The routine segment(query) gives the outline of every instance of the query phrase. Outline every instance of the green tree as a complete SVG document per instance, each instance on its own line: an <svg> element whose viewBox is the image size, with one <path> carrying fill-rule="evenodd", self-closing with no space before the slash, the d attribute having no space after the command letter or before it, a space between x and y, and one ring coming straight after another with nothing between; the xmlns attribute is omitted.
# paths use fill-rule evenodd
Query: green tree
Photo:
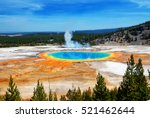
<svg viewBox="0 0 150 118"><path fill-rule="evenodd" d="M139 59L137 65L136 63L136 67L134 75L136 79L135 80L136 85L137 89L136 88L137 93L137 97L136 100L143 100L141 101L149 100L150 98L150 88L148 87L148 83L144 74L144 70L142 65L142 61L143 60Z"/></svg>
<svg viewBox="0 0 150 118"><path fill-rule="evenodd" d="M109 91L106 86L106 82L105 84L104 79L102 75L101 76L99 72L96 79L97 79L97 82L93 90L93 94L92 97L94 101L106 101L110 99L109 96Z"/></svg>
<svg viewBox="0 0 150 118"><path fill-rule="evenodd" d="M36 88L34 88L33 96L32 96L31 100L34 101L46 101L47 100L47 96L42 83L38 82L40 81L38 80Z"/></svg>
<svg viewBox="0 0 150 118"><path fill-rule="evenodd" d="M61 101L66 101L67 100L65 95L61 95L60 100Z"/></svg>
<svg viewBox="0 0 150 118"><path fill-rule="evenodd" d="M150 70L148 70L149 76L149 81L150 79Z"/></svg>
<svg viewBox="0 0 150 118"><path fill-rule="evenodd" d="M118 90L119 89L115 88L111 90L110 89L109 95L110 93L110 100L112 101L116 101L117 99L117 94Z"/></svg>
<svg viewBox="0 0 150 118"><path fill-rule="evenodd" d="M75 88L71 90L72 89L69 89L66 95L67 99L67 100L72 101L81 101L82 99L82 94L80 88L78 86L78 89Z"/></svg>
<svg viewBox="0 0 150 118"><path fill-rule="evenodd" d="M75 101L81 101L82 99L82 93L80 88L78 87L79 88L75 91L74 92L75 97Z"/></svg>
<svg viewBox="0 0 150 118"><path fill-rule="evenodd" d="M150 99L149 96L150 98L149 92L150 92L149 90L147 81L144 75L144 70L142 66L142 61L140 58L137 64L135 64L133 55L132 54L128 62L127 63L127 69L125 75L123 77L123 81L120 86L118 90L117 99L117 100L130 101L144 101Z"/></svg>
<svg viewBox="0 0 150 118"><path fill-rule="evenodd" d="M49 93L48 101L53 101L53 94L51 89L50 88Z"/></svg>
<svg viewBox="0 0 150 118"><path fill-rule="evenodd" d="M55 91L54 94L54 101L55 101L59 100L57 99L57 95Z"/></svg>
<svg viewBox="0 0 150 118"><path fill-rule="evenodd" d="M69 101L73 100L73 93L71 89L69 89L66 95L68 101L69 99Z"/></svg>
<svg viewBox="0 0 150 118"><path fill-rule="evenodd" d="M1 94L1 87L0 89L0 101L3 101L4 100L4 96L2 95Z"/></svg>
<svg viewBox="0 0 150 118"><path fill-rule="evenodd" d="M92 101L92 92L90 87L89 86L88 90L83 91L82 96L82 100L85 101Z"/></svg>
<svg viewBox="0 0 150 118"><path fill-rule="evenodd" d="M21 101L21 98L20 93L18 89L13 80L12 76L10 76L9 85L9 86L6 92L4 99L6 101Z"/></svg>
<svg viewBox="0 0 150 118"><path fill-rule="evenodd" d="M3 101L4 99L4 98L1 94L0 96L0 101Z"/></svg>

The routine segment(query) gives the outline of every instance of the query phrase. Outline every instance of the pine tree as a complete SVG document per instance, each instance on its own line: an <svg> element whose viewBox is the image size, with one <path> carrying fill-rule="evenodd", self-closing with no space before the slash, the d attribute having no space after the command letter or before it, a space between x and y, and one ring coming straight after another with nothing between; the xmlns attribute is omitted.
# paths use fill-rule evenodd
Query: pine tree
<svg viewBox="0 0 150 118"><path fill-rule="evenodd" d="M110 93L110 100L112 101L116 101L117 99L117 94L118 90L119 89L115 88L111 90L110 89L109 95Z"/></svg>
<svg viewBox="0 0 150 118"><path fill-rule="evenodd" d="M137 86L136 85L137 89L136 88L137 92L137 95L136 100L141 100L142 101L149 100L150 98L150 88L148 87L148 83L145 76L144 75L144 70L142 65L142 61L143 60L139 59L137 64L136 65L135 74L134 75L136 79L135 78L135 82Z"/></svg>
<svg viewBox="0 0 150 118"><path fill-rule="evenodd" d="M88 90L83 91L82 96L82 100L85 101L92 101L92 92L90 87L89 86Z"/></svg>
<svg viewBox="0 0 150 118"><path fill-rule="evenodd" d="M82 93L80 87L79 89L79 86L77 90L74 90L74 100L77 101L81 101L82 99Z"/></svg>
<svg viewBox="0 0 150 118"><path fill-rule="evenodd" d="M57 95L55 91L54 94L54 101L55 101L59 100L57 99Z"/></svg>
<svg viewBox="0 0 150 118"><path fill-rule="evenodd" d="M34 88L34 90L33 95L31 99L33 101L46 101L47 100L47 96L42 83L40 84L39 80L38 79L37 86L38 87Z"/></svg>
<svg viewBox="0 0 150 118"><path fill-rule="evenodd" d="M127 69L125 75L123 77L123 81L120 86L118 90L117 99L117 100L130 101L141 101L139 100L143 101L144 99L144 101L149 99L149 90L147 81L144 75L144 70L142 66L142 61L140 58L137 64L135 64L133 55L131 55L131 57L127 63Z"/></svg>
<svg viewBox="0 0 150 118"><path fill-rule="evenodd" d="M3 101L4 99L4 98L1 94L0 96L0 101Z"/></svg>
<svg viewBox="0 0 150 118"><path fill-rule="evenodd" d="M5 101L21 101L21 98L20 93L18 89L13 80L12 76L10 76L9 85L9 86L6 92L5 96L4 100L5 98Z"/></svg>
<svg viewBox="0 0 150 118"><path fill-rule="evenodd" d="M49 95L48 99L49 101L53 101L53 95L51 89L49 91Z"/></svg>
<svg viewBox="0 0 150 118"><path fill-rule="evenodd" d="M93 93L92 97L94 101L106 101L110 99L109 96L109 91L106 86L106 82L105 84L104 79L102 76L102 74L101 76L99 72L96 79L97 79L97 82L93 90Z"/></svg>
<svg viewBox="0 0 150 118"><path fill-rule="evenodd" d="M82 99L82 94L80 88L78 86L78 89L75 88L71 90L72 89L69 89L66 95L67 99L67 100L72 101L81 101Z"/></svg>
<svg viewBox="0 0 150 118"><path fill-rule="evenodd" d="M73 99L73 93L71 89L69 89L66 95L67 99L67 100L72 101Z"/></svg>
<svg viewBox="0 0 150 118"><path fill-rule="evenodd" d="M1 95L1 87L0 90L0 101L3 101L4 100L4 96Z"/></svg>
<svg viewBox="0 0 150 118"><path fill-rule="evenodd" d="M149 81L150 79L150 70L148 70L149 76Z"/></svg>
<svg viewBox="0 0 150 118"><path fill-rule="evenodd" d="M61 95L60 101L66 101L67 100L65 95Z"/></svg>

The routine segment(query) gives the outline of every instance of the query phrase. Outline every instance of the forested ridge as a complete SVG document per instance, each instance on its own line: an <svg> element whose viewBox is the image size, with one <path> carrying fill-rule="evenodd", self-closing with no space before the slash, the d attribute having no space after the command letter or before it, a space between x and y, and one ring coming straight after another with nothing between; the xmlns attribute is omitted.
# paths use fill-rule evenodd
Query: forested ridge
<svg viewBox="0 0 150 118"><path fill-rule="evenodd" d="M73 32L73 39L71 39L77 41L82 44L83 44L87 43L91 45L108 44L128 45L150 45L150 21L147 21L147 22L137 25L129 27L123 28L116 28L116 30L111 30L108 32L98 32L94 33L94 30L88 31L77 31ZM65 44L64 33L64 32L55 33L53 32L41 32L36 33L22 33L22 35L18 35L16 34L12 35L4 34L5 35L0 34L0 47L5 47L24 46L28 46L43 45L50 44L57 45L61 45Z"/></svg>

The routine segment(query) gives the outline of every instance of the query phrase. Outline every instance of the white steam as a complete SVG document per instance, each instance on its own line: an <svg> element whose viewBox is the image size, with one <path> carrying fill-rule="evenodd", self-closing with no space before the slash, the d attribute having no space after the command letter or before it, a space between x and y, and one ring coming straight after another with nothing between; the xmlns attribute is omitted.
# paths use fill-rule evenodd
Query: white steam
<svg viewBox="0 0 150 118"><path fill-rule="evenodd" d="M83 45L76 41L72 41L71 39L73 38L73 33L70 31L66 31L64 35L65 41L65 47L70 48L76 48L89 47L89 44L85 44Z"/></svg>

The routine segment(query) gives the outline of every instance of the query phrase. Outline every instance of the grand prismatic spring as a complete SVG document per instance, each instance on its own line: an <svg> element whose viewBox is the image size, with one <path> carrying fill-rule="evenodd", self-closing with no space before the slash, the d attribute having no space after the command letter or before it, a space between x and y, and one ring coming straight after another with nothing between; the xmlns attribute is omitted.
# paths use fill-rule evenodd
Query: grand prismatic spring
<svg viewBox="0 0 150 118"><path fill-rule="evenodd" d="M86 61L99 60L109 58L107 57L111 56L111 54L106 52L86 52L78 51L80 52L76 51L64 51L60 52L56 52L48 53L50 52L45 53L45 56L49 58L60 60L73 61Z"/></svg>
<svg viewBox="0 0 150 118"><path fill-rule="evenodd" d="M80 51L59 51L57 52L48 52L44 53L44 56L50 59L54 59L58 60L69 61L76 62L85 61L100 60L105 59L111 56L111 54L106 52L93 52L87 51L89 52L85 51L86 52ZM89 45L90 44L85 44L83 45L77 42L71 40L73 36L73 33L68 31L66 31L66 33L64 35L65 40L66 44L65 47L70 48L75 48L73 49L80 48L84 49L84 47L88 47Z"/></svg>

